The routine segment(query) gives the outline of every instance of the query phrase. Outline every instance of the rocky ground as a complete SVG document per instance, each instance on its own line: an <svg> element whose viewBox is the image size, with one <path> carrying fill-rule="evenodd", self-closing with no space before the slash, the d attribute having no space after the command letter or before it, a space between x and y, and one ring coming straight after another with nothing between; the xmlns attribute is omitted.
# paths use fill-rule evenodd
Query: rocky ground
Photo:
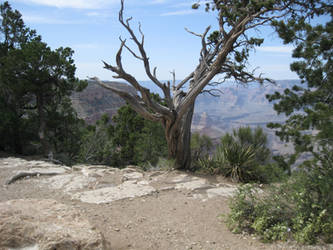
<svg viewBox="0 0 333 250"><path fill-rule="evenodd" d="M221 177L203 177L177 171L152 171L144 172L132 165L124 169L119 169L102 166L92 166L78 165L71 168L37 160L8 157L2 157L0 161L0 241L0 249L32 250L45 249L74 249L73 244L80 244L81 249L270 249L333 249L333 246L299 246L293 243L284 243L264 244L253 236L232 234L227 228L221 216L228 213L228 199L236 189L236 185Z"/></svg>

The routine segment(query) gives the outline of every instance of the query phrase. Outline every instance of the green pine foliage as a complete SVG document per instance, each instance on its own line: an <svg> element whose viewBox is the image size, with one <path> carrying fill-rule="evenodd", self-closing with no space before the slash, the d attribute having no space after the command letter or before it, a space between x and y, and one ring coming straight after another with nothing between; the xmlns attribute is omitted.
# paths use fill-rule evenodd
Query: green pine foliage
<svg viewBox="0 0 333 250"><path fill-rule="evenodd" d="M20 13L12 9L7 1L0 5L1 22L0 29L0 135L0 150L14 153L25 154L48 153L44 146L48 145L55 155L62 155L63 160L70 165L79 149L80 133L79 127L84 125L72 107L69 97L72 91L82 89L85 84L77 82L74 77L75 69L72 58L73 51L69 48L60 48L54 51L49 48L34 31L25 26Z"/></svg>
<svg viewBox="0 0 333 250"><path fill-rule="evenodd" d="M82 142L80 150L79 161L84 163L97 164L103 164L117 167L121 167L129 165L155 166L160 157L166 157L167 153L167 147L163 129L160 124L146 120L136 113L128 104L119 109L117 113L113 118L111 123L107 114L102 116L100 120L93 126L88 126L82 136Z"/></svg>
<svg viewBox="0 0 333 250"><path fill-rule="evenodd" d="M51 151L55 153L67 153L71 159L78 151L77 142L79 136L76 130L80 122L71 104L69 98L73 91L80 91L86 86L86 82L78 81L75 77L75 66L72 57L74 52L69 48L60 48L53 50L44 43L34 30L26 27L19 12L12 9L8 2L4 2L0 7L0 66L0 138L0 150L21 154L41 153L46 155Z"/></svg>
<svg viewBox="0 0 333 250"><path fill-rule="evenodd" d="M294 43L296 47L292 56L298 60L291 65L291 70L297 73L302 80L302 84L286 90L282 93L276 93L267 97L271 101L275 101L274 108L278 113L284 113L288 118L286 122L281 124L270 124L271 128L277 129L276 133L282 140L294 142L295 154L291 155L289 159L277 158L283 168L288 170L291 177L276 187L272 187L262 193L258 193L255 187L244 186L239 189L237 194L230 202L231 213L227 221L230 229L236 232L247 231L258 235L265 241L284 240L291 239L303 244L333 243L333 152L332 148L333 138L332 130L333 104L333 73L332 68L333 37L332 6L325 1L320 1L320 8L315 1L307 16L301 15L295 15L293 19L273 23L278 33L285 43ZM301 164L295 172L291 172L291 164L295 163L296 159L304 152L310 152L312 157ZM326 24L312 25L308 22L310 17L325 15Z"/></svg>
<svg viewBox="0 0 333 250"><path fill-rule="evenodd" d="M149 162L154 166L158 161L158 157L167 157L167 145L164 134L164 130L160 124L145 119L139 115L128 105L126 105L119 109L117 115L113 117L113 137L114 142L118 150L116 156L122 165L126 165L130 164L139 165Z"/></svg>
<svg viewBox="0 0 333 250"><path fill-rule="evenodd" d="M332 7L327 7L314 10L316 15L320 15L325 14L328 19L326 23L313 26L308 23L306 17L300 17L295 20L291 20L287 22L273 22L276 28L278 33L285 43L293 43L296 47L293 53L293 57L298 60L291 64L291 70L297 73L303 83L300 86L296 85L291 89L285 89L284 93L276 93L266 97L271 101L275 101L274 108L278 114L283 113L288 116L288 120L283 124L270 124L270 127L277 129L277 134L283 140L293 142L297 152L311 151L315 150L315 145L314 141L318 142L322 145L327 144L333 145L333 124L332 120L333 114L333 64L332 60L333 54L333 34ZM308 132L316 130L317 134Z"/></svg>

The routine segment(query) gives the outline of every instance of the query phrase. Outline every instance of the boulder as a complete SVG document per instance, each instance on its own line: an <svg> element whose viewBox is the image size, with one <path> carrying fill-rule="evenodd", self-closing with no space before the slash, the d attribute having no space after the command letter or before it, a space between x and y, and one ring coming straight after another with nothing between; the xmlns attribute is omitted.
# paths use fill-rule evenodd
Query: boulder
<svg viewBox="0 0 333 250"><path fill-rule="evenodd" d="M27 249L46 250L57 249L55 250L79 249L100 250L105 249L105 243L102 234L90 224L86 217L78 210L51 199L40 200L34 199L22 199L18 200L11 200L6 202L0 203L0 249Z"/></svg>

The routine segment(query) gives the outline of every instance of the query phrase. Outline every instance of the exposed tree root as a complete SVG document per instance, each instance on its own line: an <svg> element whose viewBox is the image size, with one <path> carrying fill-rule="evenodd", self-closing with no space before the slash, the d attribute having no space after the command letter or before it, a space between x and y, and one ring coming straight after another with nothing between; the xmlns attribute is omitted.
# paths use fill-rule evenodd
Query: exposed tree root
<svg viewBox="0 0 333 250"><path fill-rule="evenodd" d="M17 181L18 180L30 176L28 177L35 176L39 176L43 175L50 176L61 174L57 172L48 172L32 171L28 171L26 172L20 172L11 177L10 179L5 182L5 185L9 185Z"/></svg>

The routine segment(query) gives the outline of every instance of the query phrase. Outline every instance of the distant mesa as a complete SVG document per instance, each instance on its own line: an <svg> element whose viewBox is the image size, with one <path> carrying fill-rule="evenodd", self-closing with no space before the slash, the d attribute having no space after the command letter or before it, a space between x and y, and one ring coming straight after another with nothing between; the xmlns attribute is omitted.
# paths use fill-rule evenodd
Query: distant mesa
<svg viewBox="0 0 333 250"><path fill-rule="evenodd" d="M71 98L74 108L78 113L79 117L85 120L89 124L94 124L103 114L107 113L111 117L115 115L120 107L126 104L124 100L114 93L101 87L92 81L88 81L88 86L83 91L78 93L74 93ZM103 82L111 85L121 90L125 90L127 92L135 94L136 93L135 89L131 86L125 83L110 81L103 81Z"/></svg>

